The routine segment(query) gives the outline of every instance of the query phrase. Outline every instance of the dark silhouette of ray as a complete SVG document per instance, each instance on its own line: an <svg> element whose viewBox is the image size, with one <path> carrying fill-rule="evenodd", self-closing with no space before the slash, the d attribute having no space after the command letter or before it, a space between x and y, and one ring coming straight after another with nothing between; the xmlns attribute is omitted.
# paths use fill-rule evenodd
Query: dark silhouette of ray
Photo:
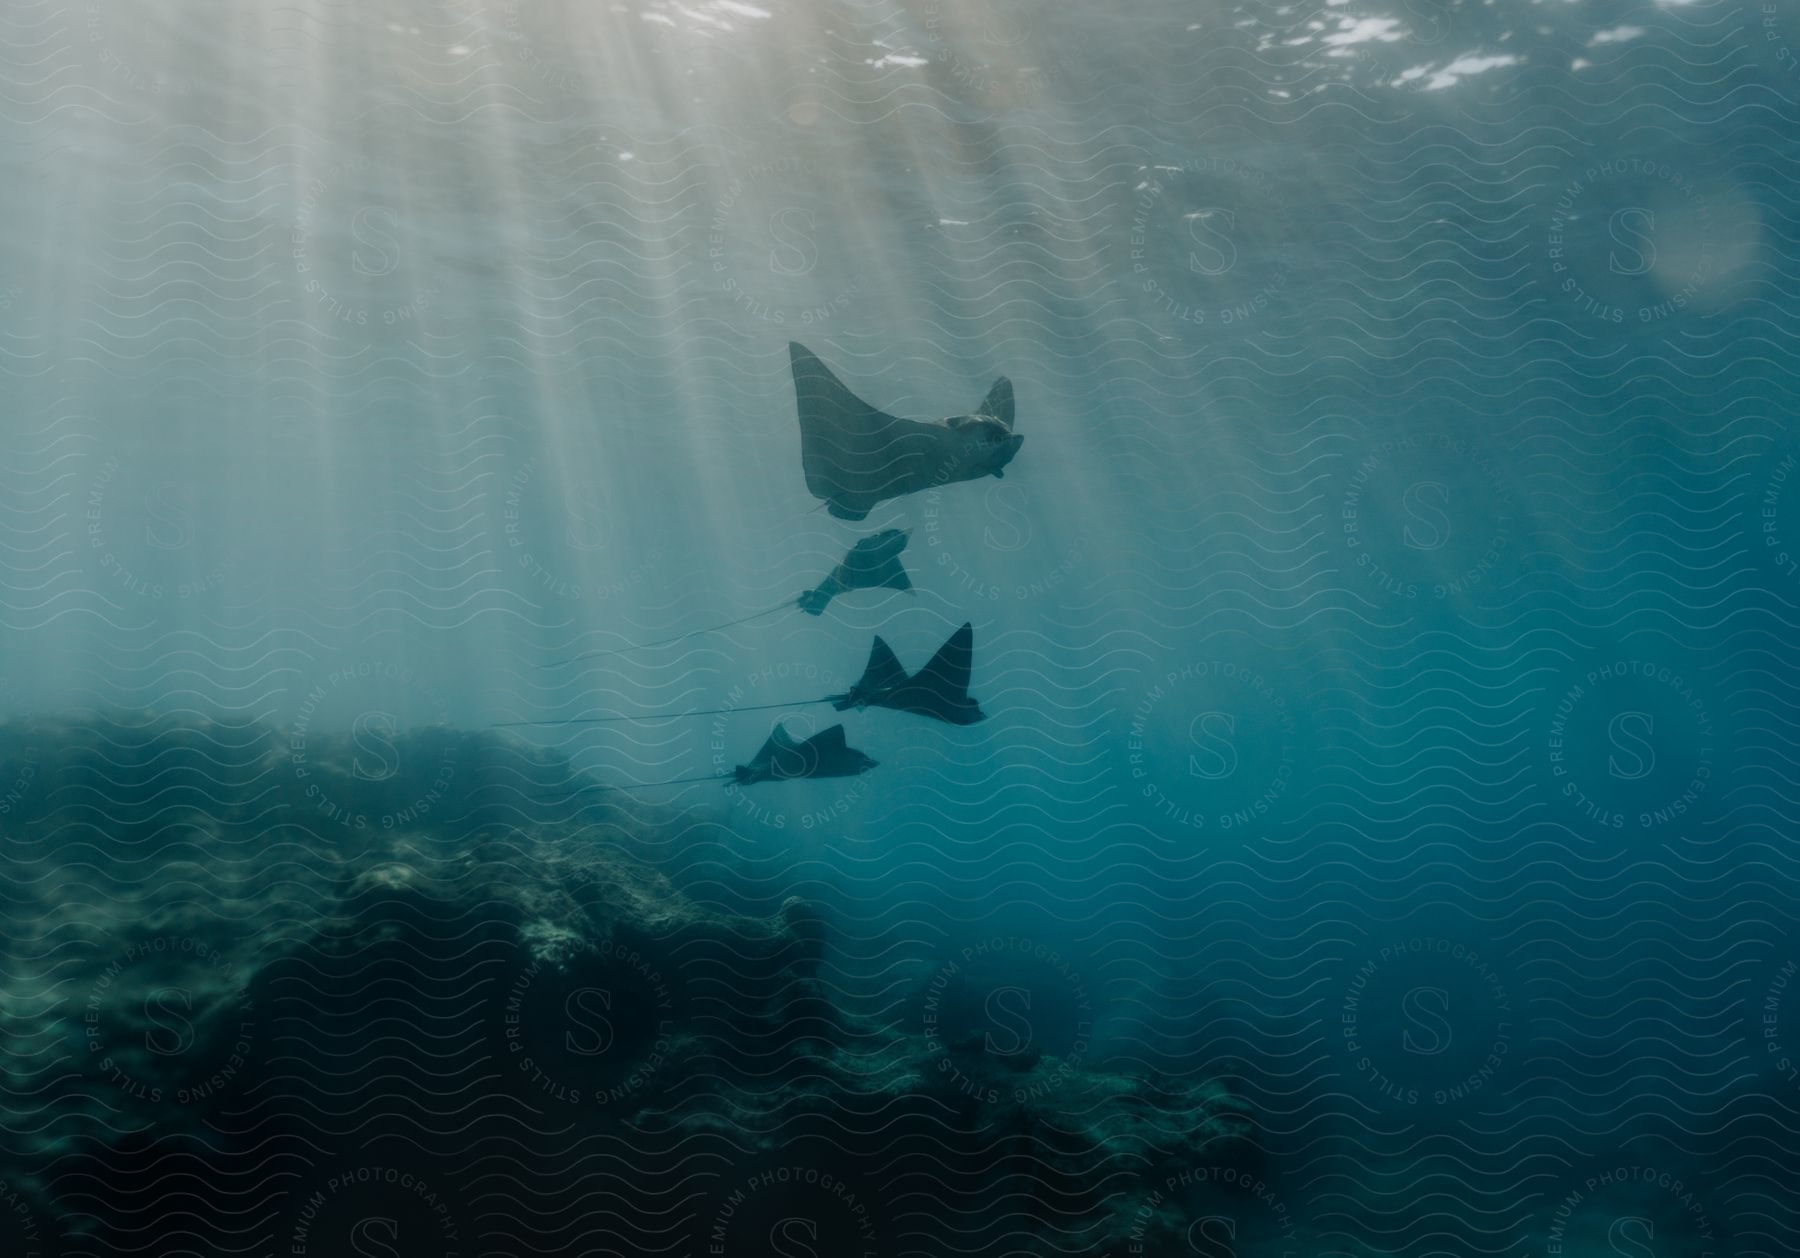
<svg viewBox="0 0 1800 1258"><path fill-rule="evenodd" d="M733 779L740 784L787 779L856 776L879 764L859 750L847 747L844 725L835 725L802 742L796 742L779 723L748 765L736 766Z"/></svg>
<svg viewBox="0 0 1800 1258"><path fill-rule="evenodd" d="M820 615L837 594L859 589L881 588L910 591L913 587L899 558L910 536L908 530L886 529L859 541L836 567L816 588L800 595L797 601L799 607L809 615Z"/></svg>
<svg viewBox="0 0 1800 1258"><path fill-rule="evenodd" d="M968 725L986 719L976 700L968 693L972 669L973 626L967 622L954 633L919 672L910 676L881 637L876 636L863 674L848 692L814 698L767 704L661 713L622 714L585 718L565 718L498 723L494 728L570 726L669 720L698 716L794 708L830 703L839 711L877 707L912 713L959 725Z"/></svg>
<svg viewBox="0 0 1800 1258"><path fill-rule="evenodd" d="M930 488L991 475L999 478L1023 442L1013 431L1014 401L1011 382L1000 377L976 412L931 423L902 419L886 414L857 397L816 356L796 342L789 345L801 439L802 466L809 492L826 502L831 515L848 520L861 520L881 501Z"/></svg>
<svg viewBox="0 0 1800 1258"><path fill-rule="evenodd" d="M648 789L662 786L710 781L729 781L743 786L768 781L857 776L880 764L861 751L848 746L843 724L835 725L803 741L795 740L783 724L778 724L748 764L737 765L731 773L693 776L650 783L590 786L583 790L602 792Z"/></svg>
<svg viewBox="0 0 1800 1258"><path fill-rule="evenodd" d="M898 529L886 529L859 541L817 587L801 594L794 600L737 619L653 641L586 653L543 665L548 668L673 644L695 637L748 623L796 607L812 615L820 615L836 595L854 590L880 588L910 592L913 587L899 559L911 533Z"/></svg>
<svg viewBox="0 0 1800 1258"><path fill-rule="evenodd" d="M834 707L840 711L852 708L881 707L923 715L952 724L967 725L985 719L977 702L968 692L972 668L973 626L965 622L918 673L908 676L882 638L876 637L863 675L848 693L830 697Z"/></svg>

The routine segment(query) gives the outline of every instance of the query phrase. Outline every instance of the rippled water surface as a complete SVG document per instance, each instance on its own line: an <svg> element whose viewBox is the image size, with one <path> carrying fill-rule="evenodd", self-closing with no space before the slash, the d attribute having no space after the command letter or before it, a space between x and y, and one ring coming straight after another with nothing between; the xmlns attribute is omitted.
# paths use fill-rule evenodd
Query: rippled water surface
<svg viewBox="0 0 1800 1258"><path fill-rule="evenodd" d="M1800 440L1795 439L1800 9L1783 0L1076 4L1061 0L374 0L367 4L21 0L0 13L0 581L0 1253L983 1255L1776 1255L1800 1249L1799 853ZM936 484L843 521L807 491L788 344L797 340L881 410L926 421L971 412L1000 375L1013 381L1022 446L1002 477ZM878 635L914 670L967 621L980 723L805 703L849 690ZM861 776L720 786L781 725L801 739L838 724L878 766ZM902 528L912 591L852 590L815 618L791 606L864 536Z"/></svg>

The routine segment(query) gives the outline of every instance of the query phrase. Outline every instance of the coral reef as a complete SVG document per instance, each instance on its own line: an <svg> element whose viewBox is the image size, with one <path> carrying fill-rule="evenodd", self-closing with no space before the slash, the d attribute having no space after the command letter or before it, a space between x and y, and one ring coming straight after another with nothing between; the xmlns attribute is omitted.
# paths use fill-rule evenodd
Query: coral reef
<svg viewBox="0 0 1800 1258"><path fill-rule="evenodd" d="M699 902L656 871L654 823L589 794L559 760L498 736L431 729L371 741L129 713L123 716L0 724L0 778L16 783L4 811L3 1144L0 1218L39 1229L36 1252L54 1252L55 1235L127 1245L152 1234L204 1252L350 1253L357 1238L409 1254L564 1252L768 1253L795 1227L819 1253L883 1253L957 1247L1033 1253L1156 1252L1197 1197L1228 1196L1250 1175L1246 1116L1218 1085L1107 1072L1077 1050L995 1053L976 1036L882 1026L853 1013L830 976L831 922L800 898L766 919Z"/></svg>

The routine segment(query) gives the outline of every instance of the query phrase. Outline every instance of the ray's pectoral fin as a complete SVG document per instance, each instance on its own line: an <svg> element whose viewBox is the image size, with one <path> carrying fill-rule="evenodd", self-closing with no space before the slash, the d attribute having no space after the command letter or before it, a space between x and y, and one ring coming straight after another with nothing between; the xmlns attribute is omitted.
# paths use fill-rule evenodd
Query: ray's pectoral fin
<svg viewBox="0 0 1800 1258"><path fill-rule="evenodd" d="M972 670L972 625L966 622L940 648L915 679L946 699L967 700Z"/></svg>
<svg viewBox="0 0 1800 1258"><path fill-rule="evenodd" d="M795 776L817 777L842 775L848 756L848 749L844 727L840 724L812 736L802 747L805 758L804 772Z"/></svg>
<svg viewBox="0 0 1800 1258"><path fill-rule="evenodd" d="M749 764L735 767L734 778L738 784L826 777L855 776L877 766L877 762L860 751L847 746L844 728L840 723L802 742L794 740L782 724L777 727Z"/></svg>
<svg viewBox="0 0 1800 1258"><path fill-rule="evenodd" d="M944 644L920 672L909 679L898 702L903 708L957 724L970 724L986 719L977 702L969 693L972 665L973 634L971 624L965 623Z"/></svg>
<svg viewBox="0 0 1800 1258"><path fill-rule="evenodd" d="M740 784L748 784L785 776L782 768L791 766L799 755L801 746L787 731L784 725L778 724L748 764L734 767L734 779Z"/></svg>
<svg viewBox="0 0 1800 1258"><path fill-rule="evenodd" d="M995 383L975 413L998 421L1010 432L1014 426L1015 406L1013 386L1007 377L1001 376Z"/></svg>
<svg viewBox="0 0 1800 1258"><path fill-rule="evenodd" d="M878 636L874 640L864 673L857 683L857 688L871 694L885 694L904 684L907 679L907 673L895 654L882 638Z"/></svg>
<svg viewBox="0 0 1800 1258"><path fill-rule="evenodd" d="M840 711L877 704L884 697L892 694L905 685L908 679L906 671L898 659L881 637L876 636L863 674L847 693L832 697L833 706Z"/></svg>
<svg viewBox="0 0 1800 1258"><path fill-rule="evenodd" d="M827 502L830 515L848 521L861 521L878 502L906 490L895 482L903 476L906 435L917 426L882 412L855 395L821 360L795 341L789 347L801 439L802 467L810 494Z"/></svg>
<svg viewBox="0 0 1800 1258"><path fill-rule="evenodd" d="M836 777L857 776L877 766L878 762L861 751L847 746L844 728L841 724L820 732L804 744L814 757L808 777Z"/></svg>
<svg viewBox="0 0 1800 1258"><path fill-rule="evenodd" d="M868 584L868 588L882 588L898 590L909 590L913 588L907 573L897 557L886 561L872 572Z"/></svg>

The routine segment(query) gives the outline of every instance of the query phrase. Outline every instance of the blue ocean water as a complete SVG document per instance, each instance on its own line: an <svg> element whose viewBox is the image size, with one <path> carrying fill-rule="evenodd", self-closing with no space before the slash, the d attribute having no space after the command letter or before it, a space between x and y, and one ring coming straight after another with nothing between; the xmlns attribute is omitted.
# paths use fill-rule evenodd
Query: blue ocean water
<svg viewBox="0 0 1800 1258"><path fill-rule="evenodd" d="M0 691L0 1250L19 1254L1446 1255L1765 1255L1800 1248L1797 786L1800 442L1794 435L1800 8L1762 0L1081 5L1067 0L375 0L371 4L20 0L0 15L0 370L5 376ZM803 475L788 343L803 343L874 407L922 421L967 413L1005 375L1024 443L1004 476L930 486L849 522L825 512ZM968 622L980 724L800 703L849 690L878 634L912 670ZM720 785L778 726L803 739L837 724L879 767L857 777ZM912 592L850 591L815 618L790 607L862 536L904 528Z"/></svg>

